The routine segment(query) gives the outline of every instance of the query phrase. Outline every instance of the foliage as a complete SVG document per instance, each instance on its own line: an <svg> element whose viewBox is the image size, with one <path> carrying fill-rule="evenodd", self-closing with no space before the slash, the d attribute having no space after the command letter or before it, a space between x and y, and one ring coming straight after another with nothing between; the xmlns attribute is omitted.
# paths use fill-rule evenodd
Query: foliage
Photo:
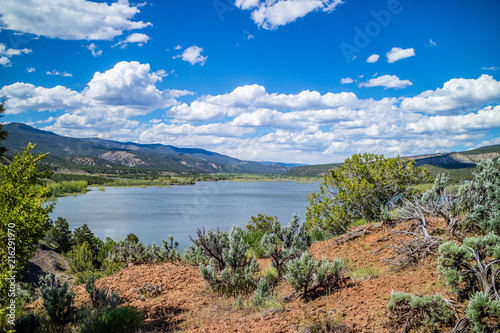
<svg viewBox="0 0 500 333"><path fill-rule="evenodd" d="M125 241L125 242L134 243L138 243L139 241L139 237L132 233L130 233L126 236Z"/></svg>
<svg viewBox="0 0 500 333"><path fill-rule="evenodd" d="M251 301L253 305L258 306L262 304L269 296L270 298L271 292L270 287L268 282L266 278L261 278L258 282Z"/></svg>
<svg viewBox="0 0 500 333"><path fill-rule="evenodd" d="M72 251L68 253L69 262L69 266L70 272L74 274L83 272L88 271L93 271L95 268L93 263L94 261L94 256L91 249L90 244L86 241L79 246L75 246Z"/></svg>
<svg viewBox="0 0 500 333"><path fill-rule="evenodd" d="M117 332L125 332L137 326L141 322L142 314L134 308L129 306L117 308L112 308L105 311L99 316L93 320L91 324L80 331L84 332L100 333Z"/></svg>
<svg viewBox="0 0 500 333"><path fill-rule="evenodd" d="M403 292L396 292L392 291L389 303L386 305L390 312L389 317L391 327L397 329L401 332L408 332L413 328L418 328L424 326L430 329L436 329L438 324L442 326L451 324L453 317L453 312L448 308L445 300L441 295L427 296L428 295L420 296Z"/></svg>
<svg viewBox="0 0 500 333"><path fill-rule="evenodd" d="M249 246L244 241L243 236L244 232L240 227L234 226L226 236L219 237L219 239L227 239L220 252L211 254L206 252L209 265L200 264L200 272L203 279L208 282L212 290L228 295L240 292L248 292L252 290L256 287L256 273L258 269L258 265L255 258L247 259L246 252ZM198 244L206 243L204 240Z"/></svg>
<svg viewBox="0 0 500 333"><path fill-rule="evenodd" d="M109 293L106 292L104 288L96 288L95 283L96 278L93 276L91 276L86 280L85 289L89 295L93 308L97 310L112 309L116 308L120 302L119 294L113 291Z"/></svg>
<svg viewBox="0 0 500 333"><path fill-rule="evenodd" d="M308 252L304 252L300 257L290 261L287 265L287 272L285 276L286 280L292 287L296 291L303 291L303 298L305 299L307 296L308 287L311 286L314 280L314 275L317 269L319 262L310 256Z"/></svg>
<svg viewBox="0 0 500 333"><path fill-rule="evenodd" d="M30 143L22 154L16 154L11 165L0 165L0 241L3 245L0 249L0 297L4 296L7 289L7 277L11 277L9 272L22 272L24 267L36 251L37 243L44 235L44 225L48 220L48 214L52 209L52 205L46 205L44 199L47 195L47 189L43 186L36 187L37 180L43 176L36 168L37 164L45 155L34 156L29 153L33 147ZM10 261L8 256L13 256Z"/></svg>
<svg viewBox="0 0 500 333"><path fill-rule="evenodd" d="M247 231L251 232L256 231L262 232L263 234L271 232L274 222L278 221L278 217L267 216L259 213L257 217L252 216L246 227Z"/></svg>
<svg viewBox="0 0 500 333"><path fill-rule="evenodd" d="M355 154L350 158L345 160L343 165L336 169L330 170L329 175L325 176L321 185L319 194L313 192L308 196L310 204L307 210L307 228L311 229L317 226L330 231L335 234L341 234L345 232L350 224L355 220L362 218L369 221L379 220L381 215L381 207L385 206L398 195L409 196L409 186L424 181L428 179L428 172L424 169L415 167L415 161L405 158L386 158L382 155L366 154L359 155Z"/></svg>
<svg viewBox="0 0 500 333"><path fill-rule="evenodd" d="M335 257L333 261L323 259L320 263L319 267L316 274L316 278L318 283L324 290L329 292L337 286L341 282L345 279L345 275L347 271L347 264L341 259Z"/></svg>
<svg viewBox="0 0 500 333"><path fill-rule="evenodd" d="M49 196L52 197L59 196L63 194L74 193L79 193L84 194L86 193L88 184L87 181L75 181L62 181L58 183L53 183L47 184L49 191Z"/></svg>
<svg viewBox="0 0 500 333"><path fill-rule="evenodd" d="M169 235L168 241L162 239L163 245L159 248L155 243L151 244L146 247L137 239L133 237L127 237L126 241L121 241L114 245L112 250L109 254L109 261L117 263L131 264L170 262L172 263L180 260L180 255L177 249L178 245L178 242L174 242L173 236Z"/></svg>
<svg viewBox="0 0 500 333"><path fill-rule="evenodd" d="M148 281L143 284L140 289L133 289L141 296L141 300L147 297L152 298L160 296L162 292L162 289L161 285L153 285Z"/></svg>
<svg viewBox="0 0 500 333"><path fill-rule="evenodd" d="M223 258L223 250L227 248L229 244L228 234L219 230L213 231L209 229L207 230L198 228L197 231L198 238L194 239L190 236L189 236L191 240L196 248L195 252L197 253L201 252L206 262L210 261L210 265L214 267L217 271L221 271L225 268L226 264Z"/></svg>
<svg viewBox="0 0 500 333"><path fill-rule="evenodd" d="M55 222L51 223L50 227L45 236L45 241L50 244L54 243L57 251L62 252L68 252L71 248L72 236L67 220L59 216Z"/></svg>
<svg viewBox="0 0 500 333"><path fill-rule="evenodd" d="M48 316L53 323L60 326L64 326L69 323L75 310L73 304L75 293L69 289L68 283L66 281L62 286L58 286L58 282L45 284L42 288L42 294L43 304Z"/></svg>
<svg viewBox="0 0 500 333"><path fill-rule="evenodd" d="M4 128L3 130L3 125L0 121L0 141L7 139L8 133ZM3 113L5 112L5 103L6 99L4 98L0 104L0 118L3 117ZM0 147L0 159L7 150L5 147L1 146Z"/></svg>
<svg viewBox="0 0 500 333"><path fill-rule="evenodd" d="M202 248L192 244L185 252L183 258L184 262L189 265L199 266L200 264L205 263L206 263L206 258L202 249Z"/></svg>
<svg viewBox="0 0 500 333"><path fill-rule="evenodd" d="M77 228L73 232L73 246L78 247L82 245L85 241L89 244L92 254L94 258L95 266L98 266L97 258L101 247L103 246L103 242L93 234L87 224L83 224L83 225Z"/></svg>
<svg viewBox="0 0 500 333"><path fill-rule="evenodd" d="M42 320L39 315L36 314L32 312L30 312L16 319L14 327L15 327L15 332L18 333L36 333L41 331L42 327Z"/></svg>
<svg viewBox="0 0 500 333"><path fill-rule="evenodd" d="M466 227L473 230L478 228L486 233L493 232L500 236L500 171L497 165L492 161L488 161L487 163L479 164L473 172L474 177L471 182L463 183L460 187L458 196L464 198L462 208L466 212L465 219Z"/></svg>
<svg viewBox="0 0 500 333"><path fill-rule="evenodd" d="M494 291L499 289L499 281L495 281L495 276L498 276L500 269L500 237L490 233L484 237L466 238L461 246L451 241L445 242L439 247L438 270L441 275L445 278L446 282L454 292L460 292L481 291L487 294L492 294Z"/></svg>
<svg viewBox="0 0 500 333"><path fill-rule="evenodd" d="M466 310L466 314L470 324L470 327L473 332L489 333L500 332L500 299L493 300L488 294L481 292L476 292L470 300Z"/></svg>
<svg viewBox="0 0 500 333"><path fill-rule="evenodd" d="M244 241L248 244L249 248L247 255L251 256L255 256L257 258L264 258L265 256L265 249L262 247L261 242L262 238L265 234L261 231L248 231L243 234Z"/></svg>
<svg viewBox="0 0 500 333"><path fill-rule="evenodd" d="M351 328L342 322L341 318L338 318L338 316L333 316L334 311L330 311L327 309L319 309L311 313L305 312L305 318L304 322L302 322L298 331L300 333L339 333L354 332Z"/></svg>
<svg viewBox="0 0 500 333"><path fill-rule="evenodd" d="M280 279L284 271L286 262L297 257L302 253L307 250L311 244L310 238L306 233L304 224L299 224L299 216L294 215L289 225L285 227L281 227L280 223L276 220L273 224L272 232L264 235L260 243L265 250L265 255L272 258L272 266L278 271L278 280Z"/></svg>

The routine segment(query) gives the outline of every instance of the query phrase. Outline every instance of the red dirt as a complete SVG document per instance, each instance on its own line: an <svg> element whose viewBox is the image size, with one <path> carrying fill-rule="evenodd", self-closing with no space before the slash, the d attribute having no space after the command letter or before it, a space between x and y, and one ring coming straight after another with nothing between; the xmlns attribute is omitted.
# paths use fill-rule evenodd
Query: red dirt
<svg viewBox="0 0 500 333"><path fill-rule="evenodd" d="M250 305L250 295L244 298L243 310L236 310L233 305L236 298L216 295L208 290L206 285L201 279L198 267L192 267L172 264L132 266L112 276L104 278L96 282L97 286L118 291L124 304L133 306L145 313L147 319L141 330L145 332L154 331L215 332L296 332L306 318L315 316L321 310L331 311L356 332L391 332L385 325L388 313L386 306L390 298L391 291L417 292L431 295L437 293L451 299L443 283L439 282L436 268L437 260L435 255L427 258L418 267L398 272L391 271L389 265L382 259L390 256L396 239L402 237L394 234L392 229L380 225L362 226L356 230L369 228L365 235L339 245L336 238L311 245L310 252L317 258L325 257L329 259L339 257L348 260L350 270L349 274L355 277L348 286L338 289L328 296L321 296L307 302L299 298L289 302L281 302L274 308L257 310ZM162 286L162 294L155 298L143 298L134 290L139 288L146 282ZM77 304L88 302L88 298L82 285L76 288ZM277 287L277 294L282 297L291 294L292 290L285 282ZM356 277L356 273L368 267L377 274L373 276ZM443 220L433 219L430 230L444 228ZM269 260L260 262L262 268L269 264Z"/></svg>

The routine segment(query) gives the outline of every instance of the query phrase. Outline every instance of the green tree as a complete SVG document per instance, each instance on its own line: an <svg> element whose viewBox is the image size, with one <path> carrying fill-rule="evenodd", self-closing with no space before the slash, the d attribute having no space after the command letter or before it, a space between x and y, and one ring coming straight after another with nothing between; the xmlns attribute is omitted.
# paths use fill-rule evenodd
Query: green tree
<svg viewBox="0 0 500 333"><path fill-rule="evenodd" d="M57 247L56 246L56 250L60 252L67 252L71 249L71 245L72 237L67 220L59 216L56 221L52 223L46 235L45 240L51 243L55 243Z"/></svg>
<svg viewBox="0 0 500 333"><path fill-rule="evenodd" d="M53 206L45 204L45 198L49 192L45 185L40 186L36 184L41 174L36 168L36 163L46 155L33 156L30 151L34 146L28 143L24 153L15 155L11 164L0 166L0 244L4 244L0 249L0 295L4 296L8 286L7 278L11 277L10 271L20 273L36 251L37 243L44 235L44 226L49 219L48 215Z"/></svg>
<svg viewBox="0 0 500 333"><path fill-rule="evenodd" d="M318 193L313 192L308 196L310 204L306 211L307 223L307 228L311 229L317 226L336 234L344 233L352 222L358 219L373 220L378 220L384 207L394 198L399 195L410 196L409 186L420 182L429 180L428 170L415 167L415 161L410 159L397 157L393 158L386 158L382 155L366 154L359 155L355 154L350 158L345 160L343 165L339 168L330 170L329 175L325 176Z"/></svg>
<svg viewBox="0 0 500 333"><path fill-rule="evenodd" d="M3 129L3 125L0 122L0 141L7 139L8 133L7 131ZM4 98L0 104L0 118L3 117L3 113L5 112L5 107L4 109L5 104L5 100ZM2 156L7 150L5 147L1 146L0 147L0 157L2 157Z"/></svg>
<svg viewBox="0 0 500 333"><path fill-rule="evenodd" d="M105 245L100 239L95 236L87 225L88 224L84 224L73 231L73 247L80 247L84 242L88 243L92 252L94 259L94 265L97 267L101 266L98 260L100 249Z"/></svg>

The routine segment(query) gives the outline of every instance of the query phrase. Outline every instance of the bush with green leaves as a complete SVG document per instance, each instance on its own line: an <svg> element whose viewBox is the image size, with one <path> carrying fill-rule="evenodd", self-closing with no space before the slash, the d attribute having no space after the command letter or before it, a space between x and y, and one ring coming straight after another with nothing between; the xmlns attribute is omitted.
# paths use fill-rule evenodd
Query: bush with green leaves
<svg viewBox="0 0 500 333"><path fill-rule="evenodd" d="M72 239L72 234L69 229L69 225L66 219L58 216L57 220L51 223L50 227L45 236L45 240L49 245L54 243L56 251L61 252L66 252L70 251L71 247Z"/></svg>
<svg viewBox="0 0 500 333"><path fill-rule="evenodd" d="M108 260L112 262L118 262L126 264L139 264L150 263L171 262L171 263L179 261L181 258L179 251L177 250L178 242L174 242L173 236L169 235L168 241L162 239L162 247L158 246L154 243L145 247L139 240L132 237L127 237L128 240L118 242L113 247L112 251L109 252Z"/></svg>
<svg viewBox="0 0 500 333"><path fill-rule="evenodd" d="M448 307L446 300L440 295L428 296L426 295L420 296L403 292L393 291L387 307L390 311L389 316L389 325L400 332L410 332L411 329L425 327L432 330L436 329L438 325L442 327L451 325L454 318L453 313Z"/></svg>
<svg viewBox="0 0 500 333"><path fill-rule="evenodd" d="M303 252L308 250L311 243L310 237L306 232L304 223L299 223L299 217L294 215L289 225L284 227L283 228L277 220L273 224L272 231L264 235L261 241L261 244L265 251L265 256L272 258L272 265L277 271L277 279L279 280L283 274L285 269L285 265L288 261L299 257Z"/></svg>
<svg viewBox="0 0 500 333"><path fill-rule="evenodd" d="M466 314L469 321L470 328L473 332L490 333L500 332L500 298L494 299L486 293L477 291L469 301L466 311Z"/></svg>
<svg viewBox="0 0 500 333"><path fill-rule="evenodd" d="M312 192L308 197L310 204L307 208L306 216L308 230L318 226L335 234L345 233L352 222L359 219L364 219L368 221L381 220L381 207L385 207L391 200L398 196L409 197L412 193L409 186L429 179L427 170L415 166L415 161L410 159L397 157L393 158L386 158L382 155L366 154L358 155L356 154L344 161L344 164L337 169L332 169L322 182L319 193Z"/></svg>
<svg viewBox="0 0 500 333"><path fill-rule="evenodd" d="M37 181L45 175L37 170L37 164L45 155L34 156L29 152L35 147L29 143L23 153L15 155L11 164L0 165L0 242L1 246L0 251L0 298L4 298L9 287L8 278L11 271L21 273L28 262L36 252L38 241L43 238L45 231L44 226L49 219L48 213L52 210L52 205L47 205L45 201L48 194L47 186L37 185ZM9 260L8 256L13 256L15 260ZM15 251L11 250L15 244Z"/></svg>
<svg viewBox="0 0 500 333"><path fill-rule="evenodd" d="M120 303L120 299L119 294L113 291L108 292L103 288L96 288L95 283L96 279L93 275L86 279L85 289L89 296L93 308L100 311L107 309L113 309L117 307Z"/></svg>
<svg viewBox="0 0 500 333"><path fill-rule="evenodd" d="M468 292L481 291L487 294L491 294L500 289L500 284L497 278L500 271L500 237L492 233L482 237L466 238L460 246L452 241L445 242L439 247L438 270L441 275L445 278L446 282L452 291L463 294Z"/></svg>
<svg viewBox="0 0 500 333"><path fill-rule="evenodd" d="M269 298L271 295L271 289L267 279L263 278L261 278L258 282L251 301L253 305L258 306L265 302L265 300Z"/></svg>
<svg viewBox="0 0 500 333"><path fill-rule="evenodd" d="M256 285L256 276L258 269L258 264L253 256L250 260L246 255L248 247L243 238L244 231L239 226L233 226L227 236L222 236L220 230L215 233L209 231L204 235L199 233L202 239L199 238L197 244L203 248L207 257L209 265L200 264L200 272L203 279L207 281L212 290L228 295L233 295L242 292L249 292L255 289ZM205 247L201 244L211 244L215 247Z"/></svg>
<svg viewBox="0 0 500 333"><path fill-rule="evenodd" d="M15 325L14 325L16 333L37 333L42 331L42 327L43 323L42 319L39 315L32 312L27 313L27 314L20 317L15 320Z"/></svg>
<svg viewBox="0 0 500 333"><path fill-rule="evenodd" d="M304 300L307 296L308 288L313 284L315 275L319 264L320 263L316 260L306 251L300 257L290 261L287 265L287 272L285 276L286 280L292 287L296 291L302 291L303 296Z"/></svg>
<svg viewBox="0 0 500 333"><path fill-rule="evenodd" d="M52 323L58 326L64 327L68 323L70 322L75 311L75 307L73 305L75 294L69 287L68 283L66 282L61 286L57 278L52 276L42 287L42 293L43 305Z"/></svg>
<svg viewBox="0 0 500 333"><path fill-rule="evenodd" d="M335 258L331 261L324 259L321 260L319 267L316 273L316 279L319 286L323 288L327 292L329 292L338 286L338 285L346 280L345 274L347 273L347 265L341 258Z"/></svg>
<svg viewBox="0 0 500 333"><path fill-rule="evenodd" d="M260 232L263 234L268 233L272 231L272 227L275 222L279 220L278 219L277 217L267 216L259 213L257 217L253 216L251 216L251 218L246 227L246 230L250 232Z"/></svg>
<svg viewBox="0 0 500 333"><path fill-rule="evenodd" d="M90 333L127 332L139 325L142 319L142 314L134 308L129 306L107 309L103 312L96 315L96 317L92 316L88 317L80 327L79 331L82 333Z"/></svg>
<svg viewBox="0 0 500 333"><path fill-rule="evenodd" d="M81 246L84 242L88 243L92 252L94 260L94 266L99 266L98 257L99 251L104 246L103 242L99 238L95 236L87 225L86 223L81 226L76 228L73 232L73 238L72 236L73 243L73 247Z"/></svg>
<svg viewBox="0 0 500 333"><path fill-rule="evenodd" d="M472 182L464 182L460 187L458 196L464 198L460 209L466 212L464 222L464 227L470 230L475 230L479 229L486 233L493 232L500 236L500 172L498 162L488 161L488 162L479 164L473 172L474 176Z"/></svg>

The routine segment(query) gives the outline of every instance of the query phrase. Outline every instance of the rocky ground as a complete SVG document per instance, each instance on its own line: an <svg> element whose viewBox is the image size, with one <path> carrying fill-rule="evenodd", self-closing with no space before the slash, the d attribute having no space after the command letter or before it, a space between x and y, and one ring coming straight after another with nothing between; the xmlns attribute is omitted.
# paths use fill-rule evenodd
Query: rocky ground
<svg viewBox="0 0 500 333"><path fill-rule="evenodd" d="M317 295L306 301L296 297L290 301L283 301L284 297L292 294L292 290L285 282L278 286L276 291L277 297L275 303L263 308L257 309L251 305L250 299L251 295L245 296L241 310L235 307L235 297L222 297L208 290L206 285L201 279L198 267L185 266L178 264L146 265L131 266L116 274L97 281L97 286L118 291L124 304L133 306L144 312L146 319L139 331L144 332L178 331L193 332L295 332L311 323L318 322L325 318L326 314L347 326L343 331L366 332L392 332L387 326L388 312L386 306L393 290L432 295L438 293L449 299L453 297L438 279L436 254L429 256L416 266L397 272L383 259L392 256L394 246L398 244L398 239L405 242L405 236L394 232L406 230L410 225L406 224L391 228L380 225L371 225L359 227L351 232L349 237L340 237L313 244L310 251L317 258L325 257L329 259L339 257L348 261L350 270L348 274L352 279L344 286L334 291L329 295ZM161 295L152 298L140 296L137 290L146 282L163 287ZM433 219L429 228L435 235L444 231L444 220ZM76 288L76 301L78 305L88 301L88 297L82 285ZM259 263L263 267L269 266L269 260L264 260Z"/></svg>

